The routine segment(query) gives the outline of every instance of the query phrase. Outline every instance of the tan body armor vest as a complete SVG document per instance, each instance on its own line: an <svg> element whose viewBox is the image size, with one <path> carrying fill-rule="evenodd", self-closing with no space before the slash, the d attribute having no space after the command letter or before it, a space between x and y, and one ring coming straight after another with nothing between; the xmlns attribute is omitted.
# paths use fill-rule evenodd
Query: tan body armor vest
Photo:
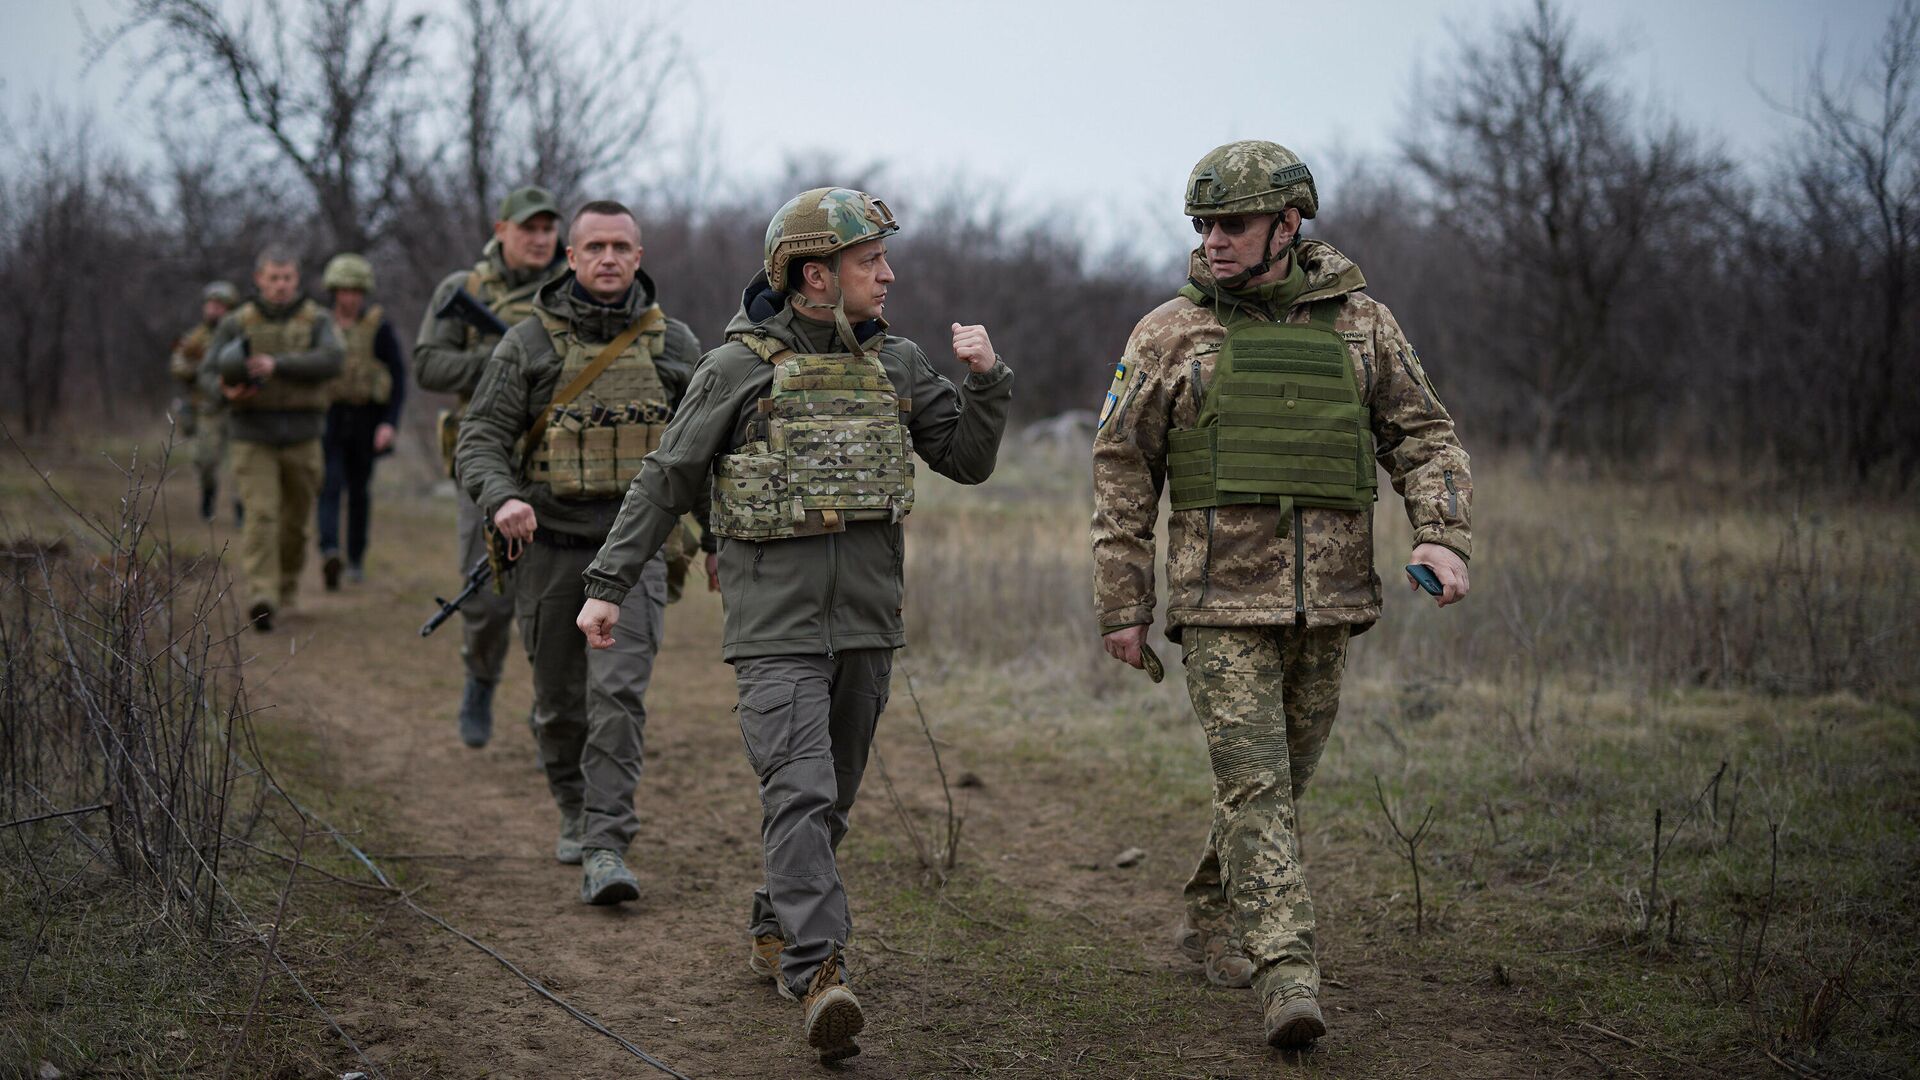
<svg viewBox="0 0 1920 1080"><path fill-rule="evenodd" d="M798 354L771 340L748 334L739 339L774 367L771 392L757 403L756 438L715 462L710 523L713 532L730 538L763 541L844 531L849 521L901 521L912 509L914 491L911 434L904 418L912 403L898 395L876 353Z"/></svg>
<svg viewBox="0 0 1920 1080"><path fill-rule="evenodd" d="M1167 475L1172 509L1178 511L1230 505L1276 505L1288 512L1295 506L1358 510L1370 507L1377 485L1368 417L1343 337L1333 327L1339 300L1314 302L1306 325L1237 318L1227 321L1228 334L1216 360L1211 384L1206 390L1195 428L1168 433Z"/></svg>
<svg viewBox="0 0 1920 1080"><path fill-rule="evenodd" d="M278 320L269 319L252 300L243 305L238 313L249 355L281 355L312 350L314 331L330 314L311 300L303 300L288 317ZM232 401L235 411L324 411L329 401L326 383L301 381L277 376L268 378L255 395Z"/></svg>
<svg viewBox="0 0 1920 1080"><path fill-rule="evenodd" d="M547 279L528 282L517 288L509 288L491 258L481 258L469 272L462 287L484 303L508 327L533 315L536 295ZM455 455L461 418L470 400L469 395L460 394L456 408L439 410L436 420L437 435L444 466L449 477L455 477ZM485 336L468 324L464 329L464 348L470 350L498 342L498 337Z"/></svg>
<svg viewBox="0 0 1920 1080"><path fill-rule="evenodd" d="M622 496L646 455L658 446L672 413L655 362L665 350L665 319L656 306L640 314L649 324L576 398L555 408L528 460L528 480L548 485L555 497L566 499L602 499ZM563 366L555 385L557 393L589 367L603 347L581 343L567 323L543 311L536 311Z"/></svg>
<svg viewBox="0 0 1920 1080"><path fill-rule="evenodd" d="M340 331L343 340L345 359L342 374L327 384L331 402L352 405L384 405L391 399L392 385L391 370L375 356L374 343L384 318L381 306L375 305L367 309L356 322Z"/></svg>

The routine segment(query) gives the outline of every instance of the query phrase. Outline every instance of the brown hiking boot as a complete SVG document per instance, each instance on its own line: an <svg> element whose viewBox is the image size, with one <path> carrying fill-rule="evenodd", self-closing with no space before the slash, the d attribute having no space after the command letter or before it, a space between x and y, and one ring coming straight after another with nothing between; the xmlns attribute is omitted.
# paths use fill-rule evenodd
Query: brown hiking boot
<svg viewBox="0 0 1920 1080"><path fill-rule="evenodd" d="M1237 943L1227 935L1209 932L1194 926L1190 919L1185 919L1175 933L1175 947L1188 959L1204 965L1204 972L1210 984L1225 988L1248 988L1252 986L1254 964Z"/></svg>
<svg viewBox="0 0 1920 1080"><path fill-rule="evenodd" d="M1267 1002L1265 1008L1265 1024L1266 1040L1270 1046L1280 1049L1304 1049L1326 1033L1324 1018L1313 994L1302 987L1292 987L1274 995Z"/></svg>
<svg viewBox="0 0 1920 1080"><path fill-rule="evenodd" d="M784 949L784 938L779 933L753 935L749 962L751 971L758 976L773 978L783 991L791 995L779 977L781 955Z"/></svg>
<svg viewBox="0 0 1920 1080"><path fill-rule="evenodd" d="M857 1000L846 983L839 955L835 953L816 971L803 1000L805 1019L804 1029L808 1045L815 1049L822 1063L830 1063L860 1054L860 1049L853 1040L864 1028L864 1016Z"/></svg>

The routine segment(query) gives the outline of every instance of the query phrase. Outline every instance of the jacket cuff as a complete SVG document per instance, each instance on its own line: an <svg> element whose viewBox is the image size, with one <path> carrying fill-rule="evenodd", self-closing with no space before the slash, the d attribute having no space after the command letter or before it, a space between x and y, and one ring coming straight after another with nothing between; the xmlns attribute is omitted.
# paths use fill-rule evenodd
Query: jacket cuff
<svg viewBox="0 0 1920 1080"><path fill-rule="evenodd" d="M584 593L587 598L605 601L617 606L622 604L630 590L617 585L595 580L589 580L584 586Z"/></svg>
<svg viewBox="0 0 1920 1080"><path fill-rule="evenodd" d="M699 547L702 552L708 554L717 554L717 535L709 530L703 529L699 541Z"/></svg>
<svg viewBox="0 0 1920 1080"><path fill-rule="evenodd" d="M1469 531L1463 527L1434 524L1420 527L1414 531L1414 541L1416 545L1429 543L1448 548L1460 556L1463 561L1471 561L1471 540Z"/></svg>
<svg viewBox="0 0 1920 1080"><path fill-rule="evenodd" d="M996 387L1011 377L1012 373L1010 368L996 356L996 361L993 367L984 373L970 371L963 382L965 389L972 392L984 391Z"/></svg>
<svg viewBox="0 0 1920 1080"><path fill-rule="evenodd" d="M1099 613L1099 622L1102 635L1136 625L1151 625L1153 618L1153 609L1151 603L1106 610Z"/></svg>

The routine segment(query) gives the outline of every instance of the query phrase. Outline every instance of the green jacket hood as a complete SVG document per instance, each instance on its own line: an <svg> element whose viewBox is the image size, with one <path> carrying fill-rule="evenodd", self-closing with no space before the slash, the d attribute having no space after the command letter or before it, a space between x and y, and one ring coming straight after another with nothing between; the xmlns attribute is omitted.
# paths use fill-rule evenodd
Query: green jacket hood
<svg viewBox="0 0 1920 1080"><path fill-rule="evenodd" d="M1306 290L1296 298L1295 304L1340 297L1366 289L1366 281L1358 266L1349 258L1325 241L1310 238L1301 240L1294 252L1306 277ZM1189 256L1189 283L1210 301L1226 305L1234 305L1247 300L1245 293L1223 290L1216 282L1207 264L1203 249L1196 247Z"/></svg>
<svg viewBox="0 0 1920 1080"><path fill-rule="evenodd" d="M616 305L602 305L587 297L583 290L576 289L576 277L572 271L568 271L539 289L535 296L534 307L566 322L585 340L611 341L648 307L655 303L655 284L642 268L625 297Z"/></svg>
<svg viewBox="0 0 1920 1080"><path fill-rule="evenodd" d="M762 270L756 274L743 291L741 306L725 328L726 340L735 340L746 334L770 337L797 351L810 351L794 321L800 317L787 301L787 294L770 286L766 272ZM864 345L876 334L883 333L888 327L883 319L869 319L854 326L854 334Z"/></svg>

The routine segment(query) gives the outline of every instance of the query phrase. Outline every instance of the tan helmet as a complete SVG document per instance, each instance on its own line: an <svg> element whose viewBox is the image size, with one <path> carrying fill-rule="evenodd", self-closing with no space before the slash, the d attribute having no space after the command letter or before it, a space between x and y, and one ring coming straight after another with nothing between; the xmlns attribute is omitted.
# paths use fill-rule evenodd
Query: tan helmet
<svg viewBox="0 0 1920 1080"><path fill-rule="evenodd" d="M373 269L369 261L359 254L350 252L336 255L325 266L322 278L322 286L328 290L353 289L368 292L373 291L375 281Z"/></svg>
<svg viewBox="0 0 1920 1080"><path fill-rule="evenodd" d="M1317 211L1317 189L1308 167L1291 151L1277 143L1261 140L1244 140L1222 145L1209 152L1193 167L1186 190L1185 213L1192 217L1209 217L1253 213L1272 213L1295 207L1303 218L1312 219Z"/></svg>
<svg viewBox="0 0 1920 1080"><path fill-rule="evenodd" d="M788 287L786 276L789 265L797 259L826 256L865 241L887 236L899 231L893 214L882 201L858 190L835 188L814 188L792 198L777 211L768 225L764 248L764 264L771 287L784 292Z"/></svg>
<svg viewBox="0 0 1920 1080"><path fill-rule="evenodd" d="M239 290L230 282L223 280L217 280L207 284L203 289L202 296L203 301L217 301L231 308L238 304L240 297Z"/></svg>

